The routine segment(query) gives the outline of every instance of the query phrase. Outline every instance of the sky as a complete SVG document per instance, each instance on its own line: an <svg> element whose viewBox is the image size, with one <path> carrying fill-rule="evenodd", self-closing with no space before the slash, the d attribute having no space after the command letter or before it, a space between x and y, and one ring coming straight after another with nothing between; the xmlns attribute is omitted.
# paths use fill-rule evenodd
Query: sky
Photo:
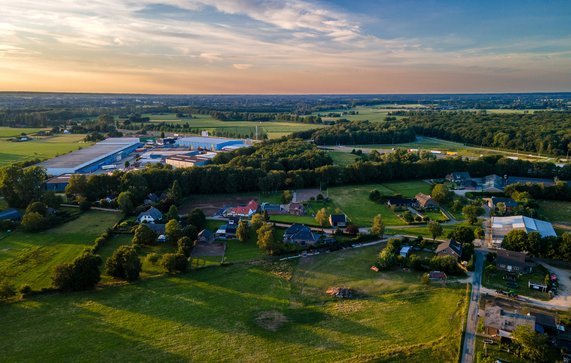
<svg viewBox="0 0 571 363"><path fill-rule="evenodd" d="M226 0L0 0L0 91L48 91L185 94L268 94L441 93L571 91L571 1L451 0L388 1L380 0Z"/></svg>

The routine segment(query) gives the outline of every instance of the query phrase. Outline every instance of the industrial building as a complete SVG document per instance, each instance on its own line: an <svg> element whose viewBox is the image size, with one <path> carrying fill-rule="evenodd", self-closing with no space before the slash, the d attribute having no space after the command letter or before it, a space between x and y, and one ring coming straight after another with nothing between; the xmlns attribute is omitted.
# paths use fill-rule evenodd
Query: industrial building
<svg viewBox="0 0 571 363"><path fill-rule="evenodd" d="M209 154L191 155L176 155L170 156L165 159L165 163L172 166L176 168L183 168L199 166L203 166L209 164L216 153L207 153Z"/></svg>
<svg viewBox="0 0 571 363"><path fill-rule="evenodd" d="M69 182L73 174L63 174L58 176L49 179L44 182L44 189L47 191L52 191L57 193L61 193L65 192L65 189Z"/></svg>
<svg viewBox="0 0 571 363"><path fill-rule="evenodd" d="M538 232L542 237L557 236L555 231L551 223L544 221L520 215L521 216L492 217L491 222L491 243L493 247L500 248L504 238L511 230L517 229L525 231L527 233L534 232Z"/></svg>
<svg viewBox="0 0 571 363"><path fill-rule="evenodd" d="M138 138L109 138L105 140L97 143L91 147L83 149L48 160L38 165L45 168L48 175L57 176L64 174L83 173L91 173L96 171L107 165L113 165L119 162L125 157L136 149L141 146Z"/></svg>
<svg viewBox="0 0 571 363"><path fill-rule="evenodd" d="M180 147L184 147L193 150L204 150L217 151L222 150L227 147L247 146L243 140L236 140L220 138L210 137L184 137L176 140L176 144Z"/></svg>

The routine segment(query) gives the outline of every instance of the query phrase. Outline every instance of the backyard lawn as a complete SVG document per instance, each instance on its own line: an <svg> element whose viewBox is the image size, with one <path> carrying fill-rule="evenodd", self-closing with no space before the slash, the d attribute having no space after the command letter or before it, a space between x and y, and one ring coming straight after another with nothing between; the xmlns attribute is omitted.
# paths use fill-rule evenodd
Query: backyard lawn
<svg viewBox="0 0 571 363"><path fill-rule="evenodd" d="M385 226L406 224L385 204L380 204L369 200L369 193L374 190L379 190L382 195L387 196L398 194L408 197L413 197L420 192L428 194L430 193L431 186L423 181L404 181L402 182L394 182L379 184L353 185L329 188L328 194L335 206L339 208L348 215L352 222L361 227L371 225L373 217L378 214L382 215Z"/></svg>
<svg viewBox="0 0 571 363"><path fill-rule="evenodd" d="M457 360L460 341L460 332L466 305L466 288L424 286L420 282L420 274L400 272L374 273L369 268L379 250L377 246L331 253L290 262L241 264L197 270L186 274L149 279L131 285L107 287L94 291L43 296L17 303L0 306L0 325L9 326L0 342L3 358L8 361L235 361L259 362L310 361L314 362L353 361L449 362ZM349 287L357 292L359 298L342 300L331 297L324 292L334 286Z"/></svg>
<svg viewBox="0 0 571 363"><path fill-rule="evenodd" d="M512 290L517 294L531 297L543 300L550 300L549 294L534 290L533 290L528 287L528 281L543 283L545 277L548 272L541 264L533 267L532 273L521 275L517 281L518 287L511 288L507 286L506 280L502 279L507 272L500 271L494 268L485 267L482 279L482 285L491 289Z"/></svg>
<svg viewBox="0 0 571 363"><path fill-rule="evenodd" d="M95 238L120 219L120 215L116 213L90 211L84 213L78 218L61 226L38 233L28 233L20 231L12 232L0 240L0 275L7 277L10 282L17 287L26 284L30 285L33 289L39 289L51 286L51 277L53 268L58 264L70 262L83 251L83 249L92 245Z"/></svg>

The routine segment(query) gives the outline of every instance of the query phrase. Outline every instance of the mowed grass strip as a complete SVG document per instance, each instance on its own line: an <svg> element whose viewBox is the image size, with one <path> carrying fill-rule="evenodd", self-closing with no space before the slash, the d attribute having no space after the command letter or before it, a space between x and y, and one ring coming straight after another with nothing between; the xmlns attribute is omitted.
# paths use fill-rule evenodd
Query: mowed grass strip
<svg viewBox="0 0 571 363"><path fill-rule="evenodd" d="M94 239L119 220L121 216L117 213L94 211L84 212L80 217L63 225L46 231L35 233L29 233L21 231L16 231L6 235L0 242L0 276L4 276L17 287L26 284L30 285L33 289L39 289L50 286L53 268L58 264L71 262L77 256L87 247L93 244Z"/></svg>
<svg viewBox="0 0 571 363"><path fill-rule="evenodd" d="M385 204L380 204L369 200L369 193L374 190L379 190L381 194L388 196L400 194L406 197L413 197L419 192L429 194L431 189L430 185L422 181L404 181L402 182L393 182L380 184L352 185L337 187L333 187L328 190L329 196L335 205L348 215L352 222L359 226L368 226L372 224L372 220L375 215L381 214L385 225L404 225L405 223Z"/></svg>
<svg viewBox="0 0 571 363"><path fill-rule="evenodd" d="M328 362L341 360L353 362L372 360L419 361L423 358L436 362L454 361L459 348L460 329L465 303L464 288L433 287L420 284L420 274L399 272L375 273L368 269L380 248L371 247L318 256L300 262L212 267L182 275L151 279L127 286L110 287L90 292L45 296L15 304L0 306L0 324L11 327L4 332L0 345L5 360L34 361L211 361L278 362L295 361ZM341 285L356 289L361 297L351 300L340 300L325 295L325 288Z"/></svg>
<svg viewBox="0 0 571 363"><path fill-rule="evenodd" d="M85 143L81 141L86 135L59 135L55 136L36 138L30 141L22 142L13 142L5 140L0 140L0 166L15 162L19 162L34 159L39 159L44 160L82 148L86 148L92 145L92 143Z"/></svg>

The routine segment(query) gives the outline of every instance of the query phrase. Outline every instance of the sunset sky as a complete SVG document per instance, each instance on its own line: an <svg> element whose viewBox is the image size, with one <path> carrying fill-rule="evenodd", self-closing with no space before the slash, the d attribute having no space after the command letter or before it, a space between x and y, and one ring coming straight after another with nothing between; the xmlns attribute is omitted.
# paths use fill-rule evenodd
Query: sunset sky
<svg viewBox="0 0 571 363"><path fill-rule="evenodd" d="M0 0L0 91L48 91L207 94L230 93L417 93L571 91L571 1L430 1L393 1L353 0L319 1L236 0L232 1L200 0Z"/></svg>

